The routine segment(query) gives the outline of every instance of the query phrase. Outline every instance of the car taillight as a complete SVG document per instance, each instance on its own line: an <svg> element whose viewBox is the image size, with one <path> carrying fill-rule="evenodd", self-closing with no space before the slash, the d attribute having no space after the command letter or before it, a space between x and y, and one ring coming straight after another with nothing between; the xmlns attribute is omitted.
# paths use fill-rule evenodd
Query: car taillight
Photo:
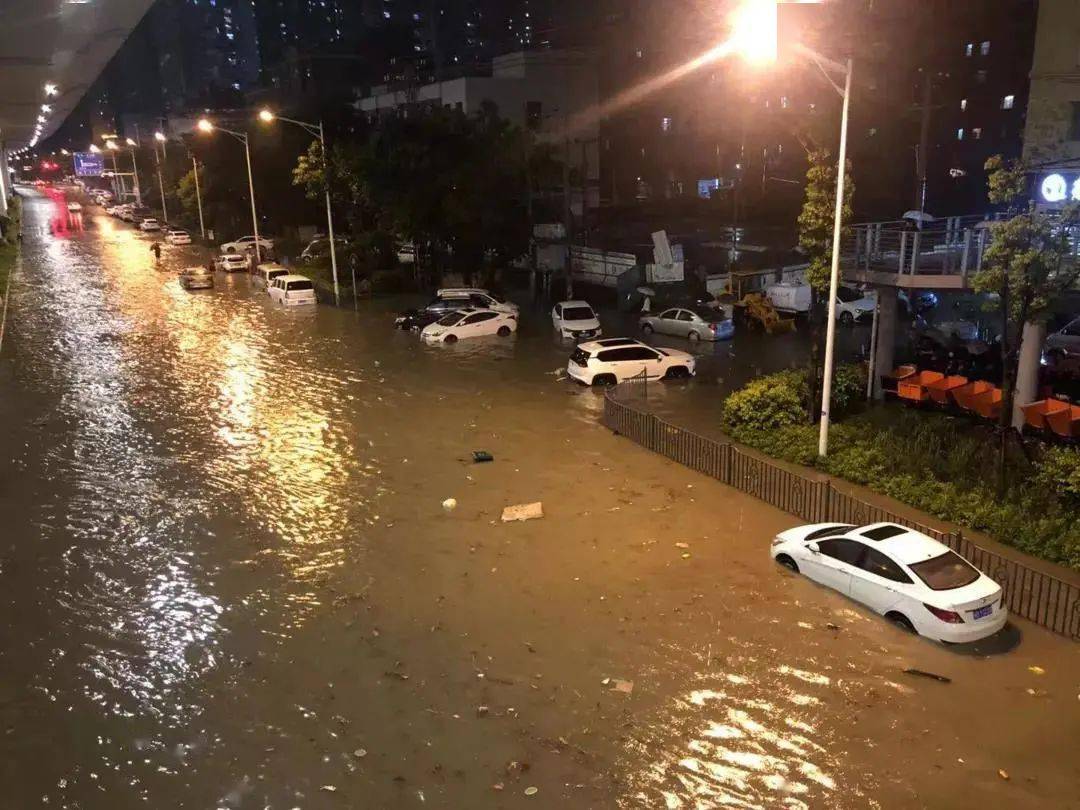
<svg viewBox="0 0 1080 810"><path fill-rule="evenodd" d="M957 612L937 608L925 603L924 603L924 607L939 619L947 623L954 624L959 624L965 622Z"/></svg>

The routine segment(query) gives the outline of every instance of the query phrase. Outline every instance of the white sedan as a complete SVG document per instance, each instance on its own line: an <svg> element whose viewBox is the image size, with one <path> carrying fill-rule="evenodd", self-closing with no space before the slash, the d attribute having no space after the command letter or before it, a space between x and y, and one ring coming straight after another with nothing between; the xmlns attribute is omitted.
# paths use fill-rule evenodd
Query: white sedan
<svg viewBox="0 0 1080 810"><path fill-rule="evenodd" d="M879 523L861 527L842 524L816 524L783 531L773 539L770 554L778 563L863 604L900 627L943 642L958 643L975 641L997 633L1007 621L1008 613L1001 587L943 544L915 530L889 523Z"/></svg>
<svg viewBox="0 0 1080 810"><path fill-rule="evenodd" d="M507 337L516 332L518 326L516 317L506 313L489 310L478 310L466 309L452 312L434 323L430 324L421 331L421 338L429 342L455 343L460 339L464 339L494 335Z"/></svg>
<svg viewBox="0 0 1080 810"><path fill-rule="evenodd" d="M144 218L139 224L139 229L145 232L156 231L161 231L161 225L155 218Z"/></svg>
<svg viewBox="0 0 1080 810"><path fill-rule="evenodd" d="M232 242L221 244L220 249L221 254L230 253L243 253L254 249L257 240L261 250L268 251L273 250L273 241L265 238L259 238L258 240L253 236L244 236Z"/></svg>
<svg viewBox="0 0 1080 810"><path fill-rule="evenodd" d="M224 272L235 272L246 271L249 266L248 256L238 253L221 254L215 262L218 269Z"/></svg>
<svg viewBox="0 0 1080 810"><path fill-rule="evenodd" d="M173 245L189 245L193 243L190 235L187 231L180 229L169 229L166 234L165 239L166 242Z"/></svg>
<svg viewBox="0 0 1080 810"><path fill-rule="evenodd" d="M563 301L555 305L552 311L552 322L560 337L580 339L593 339L599 337L602 333L600 323L596 314L590 305L583 301Z"/></svg>

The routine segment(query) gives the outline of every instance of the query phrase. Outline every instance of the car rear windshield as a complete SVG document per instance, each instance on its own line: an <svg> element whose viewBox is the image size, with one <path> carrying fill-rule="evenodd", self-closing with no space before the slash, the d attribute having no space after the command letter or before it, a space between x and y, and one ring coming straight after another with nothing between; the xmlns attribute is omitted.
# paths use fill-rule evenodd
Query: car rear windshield
<svg viewBox="0 0 1080 810"><path fill-rule="evenodd" d="M288 287L288 291L309 290L313 290L313 283L309 280L302 280L300 281L289 282Z"/></svg>
<svg viewBox="0 0 1080 810"><path fill-rule="evenodd" d="M589 320L595 318L593 311L588 307L568 307L563 310L563 319L568 321Z"/></svg>
<svg viewBox="0 0 1080 810"><path fill-rule="evenodd" d="M695 314L707 323L719 323L727 320L725 313L721 310L715 310L705 307L694 309Z"/></svg>
<svg viewBox="0 0 1080 810"><path fill-rule="evenodd" d="M909 566L927 586L936 591L950 590L963 587L977 581L980 573L954 552L950 550L940 556L918 563Z"/></svg>
<svg viewBox="0 0 1080 810"><path fill-rule="evenodd" d="M571 360L576 364L582 366L586 365L590 357L589 353L579 348L580 349L575 350L571 356Z"/></svg>

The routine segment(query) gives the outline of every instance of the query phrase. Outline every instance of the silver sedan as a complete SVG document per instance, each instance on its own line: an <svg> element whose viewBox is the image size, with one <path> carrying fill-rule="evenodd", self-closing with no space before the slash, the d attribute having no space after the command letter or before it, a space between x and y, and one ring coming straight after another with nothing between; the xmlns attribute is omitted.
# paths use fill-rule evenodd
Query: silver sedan
<svg viewBox="0 0 1080 810"><path fill-rule="evenodd" d="M711 341L727 340L734 336L734 323L721 312L707 309L672 308L655 315L643 316L640 320L640 328L646 335L654 333L686 338L692 341L702 340Z"/></svg>

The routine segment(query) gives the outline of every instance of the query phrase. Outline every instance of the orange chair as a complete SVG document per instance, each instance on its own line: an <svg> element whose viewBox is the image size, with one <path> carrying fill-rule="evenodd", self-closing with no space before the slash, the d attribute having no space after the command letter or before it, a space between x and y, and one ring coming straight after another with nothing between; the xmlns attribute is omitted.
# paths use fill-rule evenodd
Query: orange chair
<svg viewBox="0 0 1080 810"><path fill-rule="evenodd" d="M991 420L997 420L1000 416L1003 405L1003 393L1001 389L993 385L990 389L972 397L972 401L973 411L984 419Z"/></svg>
<svg viewBox="0 0 1080 810"><path fill-rule="evenodd" d="M1069 439L1080 439L1080 406L1070 405L1065 409L1046 414L1046 422L1051 431L1062 438Z"/></svg>
<svg viewBox="0 0 1080 810"><path fill-rule="evenodd" d="M918 370L916 366L908 364L906 365L902 365L895 369L890 376L897 381L902 381L917 374Z"/></svg>
<svg viewBox="0 0 1080 810"><path fill-rule="evenodd" d="M974 399L994 388L991 383L983 381L973 381L963 386L950 390L949 393L957 406L963 410L968 411L974 410Z"/></svg>
<svg viewBox="0 0 1080 810"><path fill-rule="evenodd" d="M897 393L900 398L917 403L921 403L927 400L929 396L927 386L945 379L945 375L938 372L928 371L921 371L898 382Z"/></svg>
<svg viewBox="0 0 1080 810"><path fill-rule="evenodd" d="M950 399L949 392L955 389L962 387L968 383L968 378L961 376L949 376L935 382L929 383L926 387L928 393L931 400L937 404L942 406L946 406L950 404Z"/></svg>
<svg viewBox="0 0 1080 810"><path fill-rule="evenodd" d="M1067 412L1071 409L1069 403L1055 399L1047 399L1020 406L1025 416L1025 422L1027 426L1037 430L1049 430L1048 419L1051 414L1061 412Z"/></svg>

